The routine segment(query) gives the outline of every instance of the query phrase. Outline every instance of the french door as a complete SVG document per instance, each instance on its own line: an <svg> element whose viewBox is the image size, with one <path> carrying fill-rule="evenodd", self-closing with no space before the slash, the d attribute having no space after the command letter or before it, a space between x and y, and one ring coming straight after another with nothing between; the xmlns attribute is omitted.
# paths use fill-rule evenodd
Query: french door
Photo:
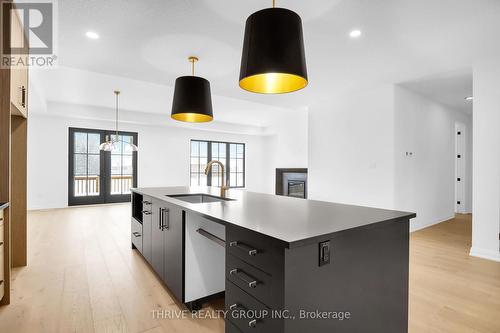
<svg viewBox="0 0 500 333"><path fill-rule="evenodd" d="M78 128L69 128L68 193L68 206L77 205L124 202L130 201L131 188L137 186L137 152L130 151L126 142L137 144L137 133L129 132L119 132L119 143L117 149L111 152L99 150L99 145L105 141L107 136L111 137L115 135L114 131Z"/></svg>

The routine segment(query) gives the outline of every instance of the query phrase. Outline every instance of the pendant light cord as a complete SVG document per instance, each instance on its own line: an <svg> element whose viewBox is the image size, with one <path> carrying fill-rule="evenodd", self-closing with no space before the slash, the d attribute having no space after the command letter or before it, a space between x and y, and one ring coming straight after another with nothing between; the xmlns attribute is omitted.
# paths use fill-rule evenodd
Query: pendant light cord
<svg viewBox="0 0 500 333"><path fill-rule="evenodd" d="M190 56L188 59L189 63L190 61L191 63L192 76L195 76L195 61L196 63L199 59L198 58L194 56Z"/></svg>
<svg viewBox="0 0 500 333"><path fill-rule="evenodd" d="M115 140L118 141L118 97L120 92L119 91L115 91L116 101L116 131Z"/></svg>
<svg viewBox="0 0 500 333"><path fill-rule="evenodd" d="M275 7L275 0L272 1L273 7L274 9Z"/></svg>

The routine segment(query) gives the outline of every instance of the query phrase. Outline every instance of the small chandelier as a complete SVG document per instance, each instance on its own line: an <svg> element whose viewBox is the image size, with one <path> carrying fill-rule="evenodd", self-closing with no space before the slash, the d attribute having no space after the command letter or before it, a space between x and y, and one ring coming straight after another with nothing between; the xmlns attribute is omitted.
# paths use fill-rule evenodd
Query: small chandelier
<svg viewBox="0 0 500 333"><path fill-rule="evenodd" d="M99 149L103 151L110 151L119 150L119 145L124 144L124 148L131 151L138 151L138 147L134 144L130 142L126 142L122 140L119 140L118 121L118 116L119 112L118 107L118 102L120 91L114 91L116 103L115 102L116 108L116 115L115 119L116 123L116 130L115 135L110 136L106 135L106 141L99 146Z"/></svg>

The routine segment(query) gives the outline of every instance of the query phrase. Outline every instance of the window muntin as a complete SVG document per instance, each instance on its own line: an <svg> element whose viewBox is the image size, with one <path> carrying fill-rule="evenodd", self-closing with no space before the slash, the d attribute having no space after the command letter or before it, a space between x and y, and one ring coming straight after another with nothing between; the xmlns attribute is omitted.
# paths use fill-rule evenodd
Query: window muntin
<svg viewBox="0 0 500 333"><path fill-rule="evenodd" d="M218 164L213 165L208 177L204 173L205 168L209 160L217 160L223 163L225 167L226 184L231 187L245 187L245 143L236 143L213 141L191 140L190 167L190 182L191 186L214 186L221 187L222 179L221 171Z"/></svg>

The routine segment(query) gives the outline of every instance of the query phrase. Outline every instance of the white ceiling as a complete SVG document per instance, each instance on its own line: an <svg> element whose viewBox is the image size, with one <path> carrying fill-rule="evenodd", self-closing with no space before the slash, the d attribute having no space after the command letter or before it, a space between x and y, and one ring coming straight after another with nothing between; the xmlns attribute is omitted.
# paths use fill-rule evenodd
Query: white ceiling
<svg viewBox="0 0 500 333"><path fill-rule="evenodd" d="M93 107L101 110L105 108L113 110L115 106L115 99L114 90L120 90L119 104L120 110L151 114L151 120L158 121L156 115L162 115L161 123L174 126L178 125L182 127L183 123L172 120L169 116L171 109L173 94L173 87L111 75L64 67L60 67L55 70L31 70L30 83L30 111L37 113L55 113L53 106L49 111L48 105L63 104L69 111L68 105L84 105ZM265 128L273 125L292 111L288 109L212 94L212 101L216 122L230 124L235 124L261 128Z"/></svg>
<svg viewBox="0 0 500 333"><path fill-rule="evenodd" d="M131 101L130 109L135 108L134 103L146 104L149 110L167 112L170 105L169 95L160 96L156 87L149 91L147 83L141 85L140 93L135 91L135 80L172 87L176 77L189 73L188 55L196 55L200 57L196 72L210 81L213 95L230 98L224 121L239 121L256 116L248 122L260 126L261 116L255 108L261 108L266 116L271 113L263 105L269 105L304 110L318 102L330 99L349 90L381 83L397 83L471 67L478 58L500 55L500 45L497 41L497 33L500 29L500 0L381 0L377 1L357 0L277 0L277 5L295 10L303 19L309 80L310 84L306 89L292 94L276 95L263 95L244 92L238 86L239 66L245 18L254 11L270 6L272 0L105 0L59 0L59 59L63 74L70 67L130 79L130 95L124 93L123 100L149 96L144 100ZM51 94L42 84L40 95L62 99L78 97L83 101L102 104L112 90L112 81L107 86L89 79L87 86L57 74L44 74L53 77L48 79L56 87ZM236 100L258 103L242 106L242 113L231 112ZM355 40L348 38L349 31L356 28L363 31L362 37ZM87 30L94 30L101 36L97 41L84 37ZM60 97L75 84L78 92L67 92L70 96ZM215 106L218 113L224 103Z"/></svg>
<svg viewBox="0 0 500 333"><path fill-rule="evenodd" d="M472 101L465 100L466 97L472 96L473 92L473 85L472 70L460 70L451 72L439 74L402 83L401 86L427 97L428 98L450 107L456 110L464 112L468 114L472 114L473 105Z"/></svg>

